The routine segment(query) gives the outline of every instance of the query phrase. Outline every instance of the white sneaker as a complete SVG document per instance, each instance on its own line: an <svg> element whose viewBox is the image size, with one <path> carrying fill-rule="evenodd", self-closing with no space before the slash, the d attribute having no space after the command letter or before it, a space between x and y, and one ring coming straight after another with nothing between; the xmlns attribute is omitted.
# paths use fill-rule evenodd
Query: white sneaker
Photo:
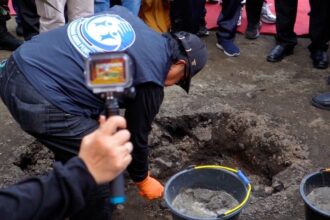
<svg viewBox="0 0 330 220"><path fill-rule="evenodd" d="M264 2L262 7L261 16L261 21L265 23L272 24L274 24L276 21L276 17L271 11L268 3Z"/></svg>

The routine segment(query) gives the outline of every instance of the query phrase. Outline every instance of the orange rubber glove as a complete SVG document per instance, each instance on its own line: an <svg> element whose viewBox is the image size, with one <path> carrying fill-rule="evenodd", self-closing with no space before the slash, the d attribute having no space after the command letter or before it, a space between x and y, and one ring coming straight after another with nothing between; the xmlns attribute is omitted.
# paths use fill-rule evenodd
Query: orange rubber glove
<svg viewBox="0 0 330 220"><path fill-rule="evenodd" d="M143 181L139 182L136 183L136 184L139 189L139 194L145 198L151 200L156 199L162 197L164 189L164 188L161 183L157 180L153 178L148 175Z"/></svg>

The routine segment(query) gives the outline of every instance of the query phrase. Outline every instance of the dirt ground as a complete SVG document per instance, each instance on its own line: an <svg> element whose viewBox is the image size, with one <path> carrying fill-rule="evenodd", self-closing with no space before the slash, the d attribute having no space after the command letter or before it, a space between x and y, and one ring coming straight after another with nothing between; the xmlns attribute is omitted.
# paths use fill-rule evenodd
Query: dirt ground
<svg viewBox="0 0 330 220"><path fill-rule="evenodd" d="M310 101L314 95L329 91L327 80L330 70L313 70L307 47L310 41L306 38L300 38L294 54L277 63L269 63L264 59L274 44L274 36L264 36L252 41L239 34L236 41L242 51L238 58L229 58L215 47L215 33L211 32L210 36L205 39L209 52L209 60L205 69L193 79L190 93L186 94L178 87L166 88L164 102L153 126L153 130L150 136L151 156L151 172L164 183L175 173L191 165L218 164L239 168L250 178L253 190L250 200L240 215L240 219L247 220L282 219L304 219L304 205L298 191L300 182L303 176L313 171L329 166L330 149L328 145L330 138L329 134L330 122L329 112L311 106ZM2 103L0 103L0 186L11 184L29 175L37 175L49 170L52 163L52 154L46 148L35 142L33 138L23 132L13 120ZM128 201L122 210L117 210L113 219L135 220L138 215L141 220L158 219L171 219L171 213L163 200L150 202L138 197L136 189L127 178L127 193ZM0 59L10 56L10 52L0 51ZM11 21L10 30L15 30Z"/></svg>

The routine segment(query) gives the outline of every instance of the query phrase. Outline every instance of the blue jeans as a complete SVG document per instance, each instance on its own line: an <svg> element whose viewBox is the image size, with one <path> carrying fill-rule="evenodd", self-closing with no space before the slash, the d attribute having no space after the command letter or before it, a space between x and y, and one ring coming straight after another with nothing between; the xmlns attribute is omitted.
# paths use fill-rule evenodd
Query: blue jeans
<svg viewBox="0 0 330 220"><path fill-rule="evenodd" d="M94 0L94 12L95 14L101 12L103 12L109 10L110 4L110 0Z"/></svg>
<svg viewBox="0 0 330 220"><path fill-rule="evenodd" d="M134 15L138 15L139 11L140 11L141 1L142 0L122 0L122 6L123 6L130 10Z"/></svg>
<svg viewBox="0 0 330 220"><path fill-rule="evenodd" d="M224 40L227 40L234 41L236 35L237 23L240 15L241 7L241 0L223 0L222 5L222 10L217 20L218 28L217 33L216 31L217 40L219 43Z"/></svg>

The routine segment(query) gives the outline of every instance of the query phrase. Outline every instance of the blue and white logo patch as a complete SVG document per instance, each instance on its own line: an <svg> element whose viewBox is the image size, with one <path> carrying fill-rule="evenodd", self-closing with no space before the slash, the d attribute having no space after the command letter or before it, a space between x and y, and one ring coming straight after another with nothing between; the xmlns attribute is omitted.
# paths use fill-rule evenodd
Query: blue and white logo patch
<svg viewBox="0 0 330 220"><path fill-rule="evenodd" d="M90 53L98 52L113 51L122 51L130 47L135 41L135 32L131 25L127 21L121 17L117 15L111 14L101 14L93 17L85 18L78 19L69 24L68 29L68 36L71 42L74 46L83 56L87 58Z"/></svg>

